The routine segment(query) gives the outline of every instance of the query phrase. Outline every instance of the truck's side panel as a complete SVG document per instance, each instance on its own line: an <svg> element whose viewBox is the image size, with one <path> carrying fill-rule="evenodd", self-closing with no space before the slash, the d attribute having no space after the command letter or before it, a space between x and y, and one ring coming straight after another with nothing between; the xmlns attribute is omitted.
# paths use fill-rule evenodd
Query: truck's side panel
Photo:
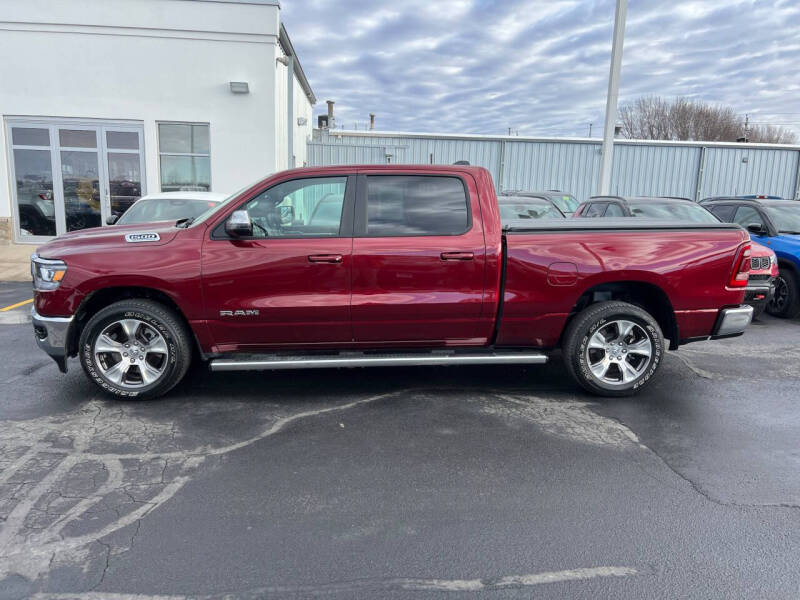
<svg viewBox="0 0 800 600"><path fill-rule="evenodd" d="M566 321L581 295L597 285L618 282L638 282L659 287L669 299L675 312L680 339L709 335L720 307L741 304L744 290L726 288L738 248L746 239L744 232L736 230L687 231L627 231L621 234L610 231L566 231L512 234L507 237L508 253L503 314L497 344L503 346L523 346L552 347L558 345Z"/></svg>

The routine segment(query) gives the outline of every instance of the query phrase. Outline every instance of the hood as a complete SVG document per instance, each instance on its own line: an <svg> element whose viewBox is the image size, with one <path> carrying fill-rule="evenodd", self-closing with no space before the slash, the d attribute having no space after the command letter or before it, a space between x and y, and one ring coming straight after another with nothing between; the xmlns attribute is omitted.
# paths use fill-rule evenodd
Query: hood
<svg viewBox="0 0 800 600"><path fill-rule="evenodd" d="M174 239L180 230L174 226L174 222L162 222L158 223L121 225L91 228L64 234L38 248L36 253L43 258L61 258L72 253L90 251L94 252L109 249L162 246L167 244ZM151 234L144 236L140 234Z"/></svg>
<svg viewBox="0 0 800 600"><path fill-rule="evenodd" d="M775 253L773 250L755 241L751 241L751 257L768 257Z"/></svg>

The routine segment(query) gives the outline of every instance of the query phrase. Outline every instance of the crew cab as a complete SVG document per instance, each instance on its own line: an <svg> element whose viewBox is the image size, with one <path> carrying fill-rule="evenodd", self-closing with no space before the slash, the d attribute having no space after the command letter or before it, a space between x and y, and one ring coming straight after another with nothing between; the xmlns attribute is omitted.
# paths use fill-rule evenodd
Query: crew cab
<svg viewBox="0 0 800 600"><path fill-rule="evenodd" d="M721 220L740 224L750 232L752 240L768 247L777 255L779 272L774 283L774 292L766 308L768 313L781 318L793 318L800 315L800 202L793 200L785 200L759 197L717 197L704 199L701 204Z"/></svg>
<svg viewBox="0 0 800 600"><path fill-rule="evenodd" d="M613 396L633 394L652 382L666 351L691 341L740 335L752 319L752 307L742 305L750 264L748 233L736 224L650 221L646 219L536 219L501 224L499 205L489 171L479 167L375 165L305 168L280 172L242 190L200 216L171 223L107 227L64 235L40 247L32 259L35 295L32 317L36 341L66 371L68 358L77 355L87 376L106 392L121 397L150 397L165 393L181 380L195 354L215 371L413 365L543 363L559 348L573 379L592 393Z"/></svg>

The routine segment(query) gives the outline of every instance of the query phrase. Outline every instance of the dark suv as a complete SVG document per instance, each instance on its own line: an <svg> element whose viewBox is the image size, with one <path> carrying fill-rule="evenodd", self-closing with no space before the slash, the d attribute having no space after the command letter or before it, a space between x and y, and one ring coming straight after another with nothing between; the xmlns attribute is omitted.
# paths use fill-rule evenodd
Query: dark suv
<svg viewBox="0 0 800 600"><path fill-rule="evenodd" d="M800 201L765 198L715 197L702 200L701 204L721 220L740 224L750 232L751 239L772 249L777 255L779 274L775 281L775 292L767 307L767 312L779 317L792 318L800 314Z"/></svg>

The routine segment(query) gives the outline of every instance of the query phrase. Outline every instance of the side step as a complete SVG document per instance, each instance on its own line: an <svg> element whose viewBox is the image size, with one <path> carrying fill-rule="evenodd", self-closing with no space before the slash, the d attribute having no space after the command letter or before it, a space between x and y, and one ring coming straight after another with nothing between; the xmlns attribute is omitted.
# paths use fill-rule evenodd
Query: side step
<svg viewBox="0 0 800 600"><path fill-rule="evenodd" d="M477 365L496 364L545 364L549 358L545 355L537 352L446 353L427 353L389 354L348 352L349 353L321 355L244 355L210 360L211 371L281 370L296 369L369 367L414 366Z"/></svg>

